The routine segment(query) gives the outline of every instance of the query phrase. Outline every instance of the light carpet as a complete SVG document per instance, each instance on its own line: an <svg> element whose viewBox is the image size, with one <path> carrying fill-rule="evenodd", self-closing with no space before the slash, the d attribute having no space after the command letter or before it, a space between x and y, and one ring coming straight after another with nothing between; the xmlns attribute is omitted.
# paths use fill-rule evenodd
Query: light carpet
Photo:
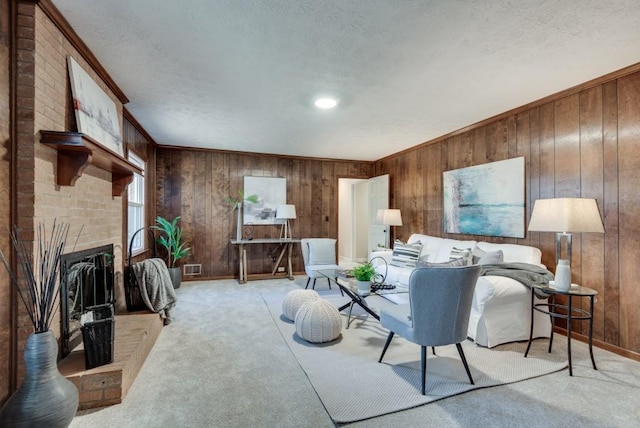
<svg viewBox="0 0 640 428"><path fill-rule="evenodd" d="M386 353L382 364L377 362L388 333L373 317L360 317L351 323L350 329L343 328L341 336L336 340L323 344L311 344L295 335L295 325L282 316L282 293L261 293L277 327L333 420L337 423L354 422L418 406L472 390L516 382L562 370L568 366L566 357L547 353L548 340L535 340L528 358L523 358L527 343L512 343L489 349L477 346L472 341L465 341L462 345L476 385L470 384L455 346L437 347L435 356L428 350L426 396L420 394L420 347L396 335ZM366 299L376 309L390 303L378 296L372 296ZM327 296L329 300L338 306L346 300L337 296Z"/></svg>

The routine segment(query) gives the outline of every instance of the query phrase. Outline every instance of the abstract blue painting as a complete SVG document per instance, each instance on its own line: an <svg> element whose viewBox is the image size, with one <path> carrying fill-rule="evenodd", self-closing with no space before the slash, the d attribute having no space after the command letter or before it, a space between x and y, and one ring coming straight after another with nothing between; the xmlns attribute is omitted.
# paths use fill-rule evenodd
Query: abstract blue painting
<svg viewBox="0 0 640 428"><path fill-rule="evenodd" d="M444 232L452 233L519 238L524 238L525 225L524 156L507 160L495 162L449 171L443 172L444 218Z"/></svg>

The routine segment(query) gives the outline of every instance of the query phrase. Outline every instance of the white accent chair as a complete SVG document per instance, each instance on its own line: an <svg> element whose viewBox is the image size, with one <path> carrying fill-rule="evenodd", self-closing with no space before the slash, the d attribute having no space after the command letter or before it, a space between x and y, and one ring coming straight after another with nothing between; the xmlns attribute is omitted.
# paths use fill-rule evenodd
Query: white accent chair
<svg viewBox="0 0 640 428"><path fill-rule="evenodd" d="M327 278L331 290L331 280L317 271L324 270L341 270L340 266L336 262L336 239L328 238L308 238L306 239L301 239L301 247L305 269L308 279L305 288L307 289L312 278L313 280L312 289L315 289L316 278Z"/></svg>

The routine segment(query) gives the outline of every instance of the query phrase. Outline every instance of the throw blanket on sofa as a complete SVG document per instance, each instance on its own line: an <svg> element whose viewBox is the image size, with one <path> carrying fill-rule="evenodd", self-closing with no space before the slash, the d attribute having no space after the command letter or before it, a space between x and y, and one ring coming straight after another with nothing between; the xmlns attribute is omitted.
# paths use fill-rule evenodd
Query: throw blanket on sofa
<svg viewBox="0 0 640 428"><path fill-rule="evenodd" d="M482 265L480 276L503 276L508 277L520 282L530 288L533 284L540 285L544 285L548 286L550 280L554 280L554 275L546 269L532 264L516 262L510 263L492 264ZM534 289L536 296L542 299L546 298L550 295L539 289Z"/></svg>
<svg viewBox="0 0 640 428"><path fill-rule="evenodd" d="M161 315L165 325L171 322L170 310L175 306L177 299L166 264L163 259L155 258L144 260L133 265L132 269L136 278L142 299L150 310Z"/></svg>

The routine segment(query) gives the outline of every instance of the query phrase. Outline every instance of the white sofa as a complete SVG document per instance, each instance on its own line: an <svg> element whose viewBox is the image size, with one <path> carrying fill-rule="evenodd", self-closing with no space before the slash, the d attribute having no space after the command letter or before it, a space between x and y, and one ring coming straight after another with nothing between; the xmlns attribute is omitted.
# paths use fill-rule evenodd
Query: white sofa
<svg viewBox="0 0 640 428"><path fill-rule="evenodd" d="M516 341L528 340L530 329L531 305L531 289L514 279L500 276L481 276L477 281L470 317L468 336L479 345L491 348L500 344ZM505 263L522 262L544 267L541 263L541 251L535 247L511 244L497 244L480 241L462 241L413 233L407 242L409 244L419 242L423 245L418 259L423 262L438 263L449 261L453 248L462 249L471 249L478 248L485 252L502 251ZM389 264L392 260L392 250L371 252L371 257L383 257L387 262L386 283L402 286L408 286L409 278L414 268L393 266ZM536 311L534 315L535 319L533 337L550 337L551 323L549 316ZM373 260L379 273L384 273L384 263L377 263ZM536 304L545 302L536 297Z"/></svg>

